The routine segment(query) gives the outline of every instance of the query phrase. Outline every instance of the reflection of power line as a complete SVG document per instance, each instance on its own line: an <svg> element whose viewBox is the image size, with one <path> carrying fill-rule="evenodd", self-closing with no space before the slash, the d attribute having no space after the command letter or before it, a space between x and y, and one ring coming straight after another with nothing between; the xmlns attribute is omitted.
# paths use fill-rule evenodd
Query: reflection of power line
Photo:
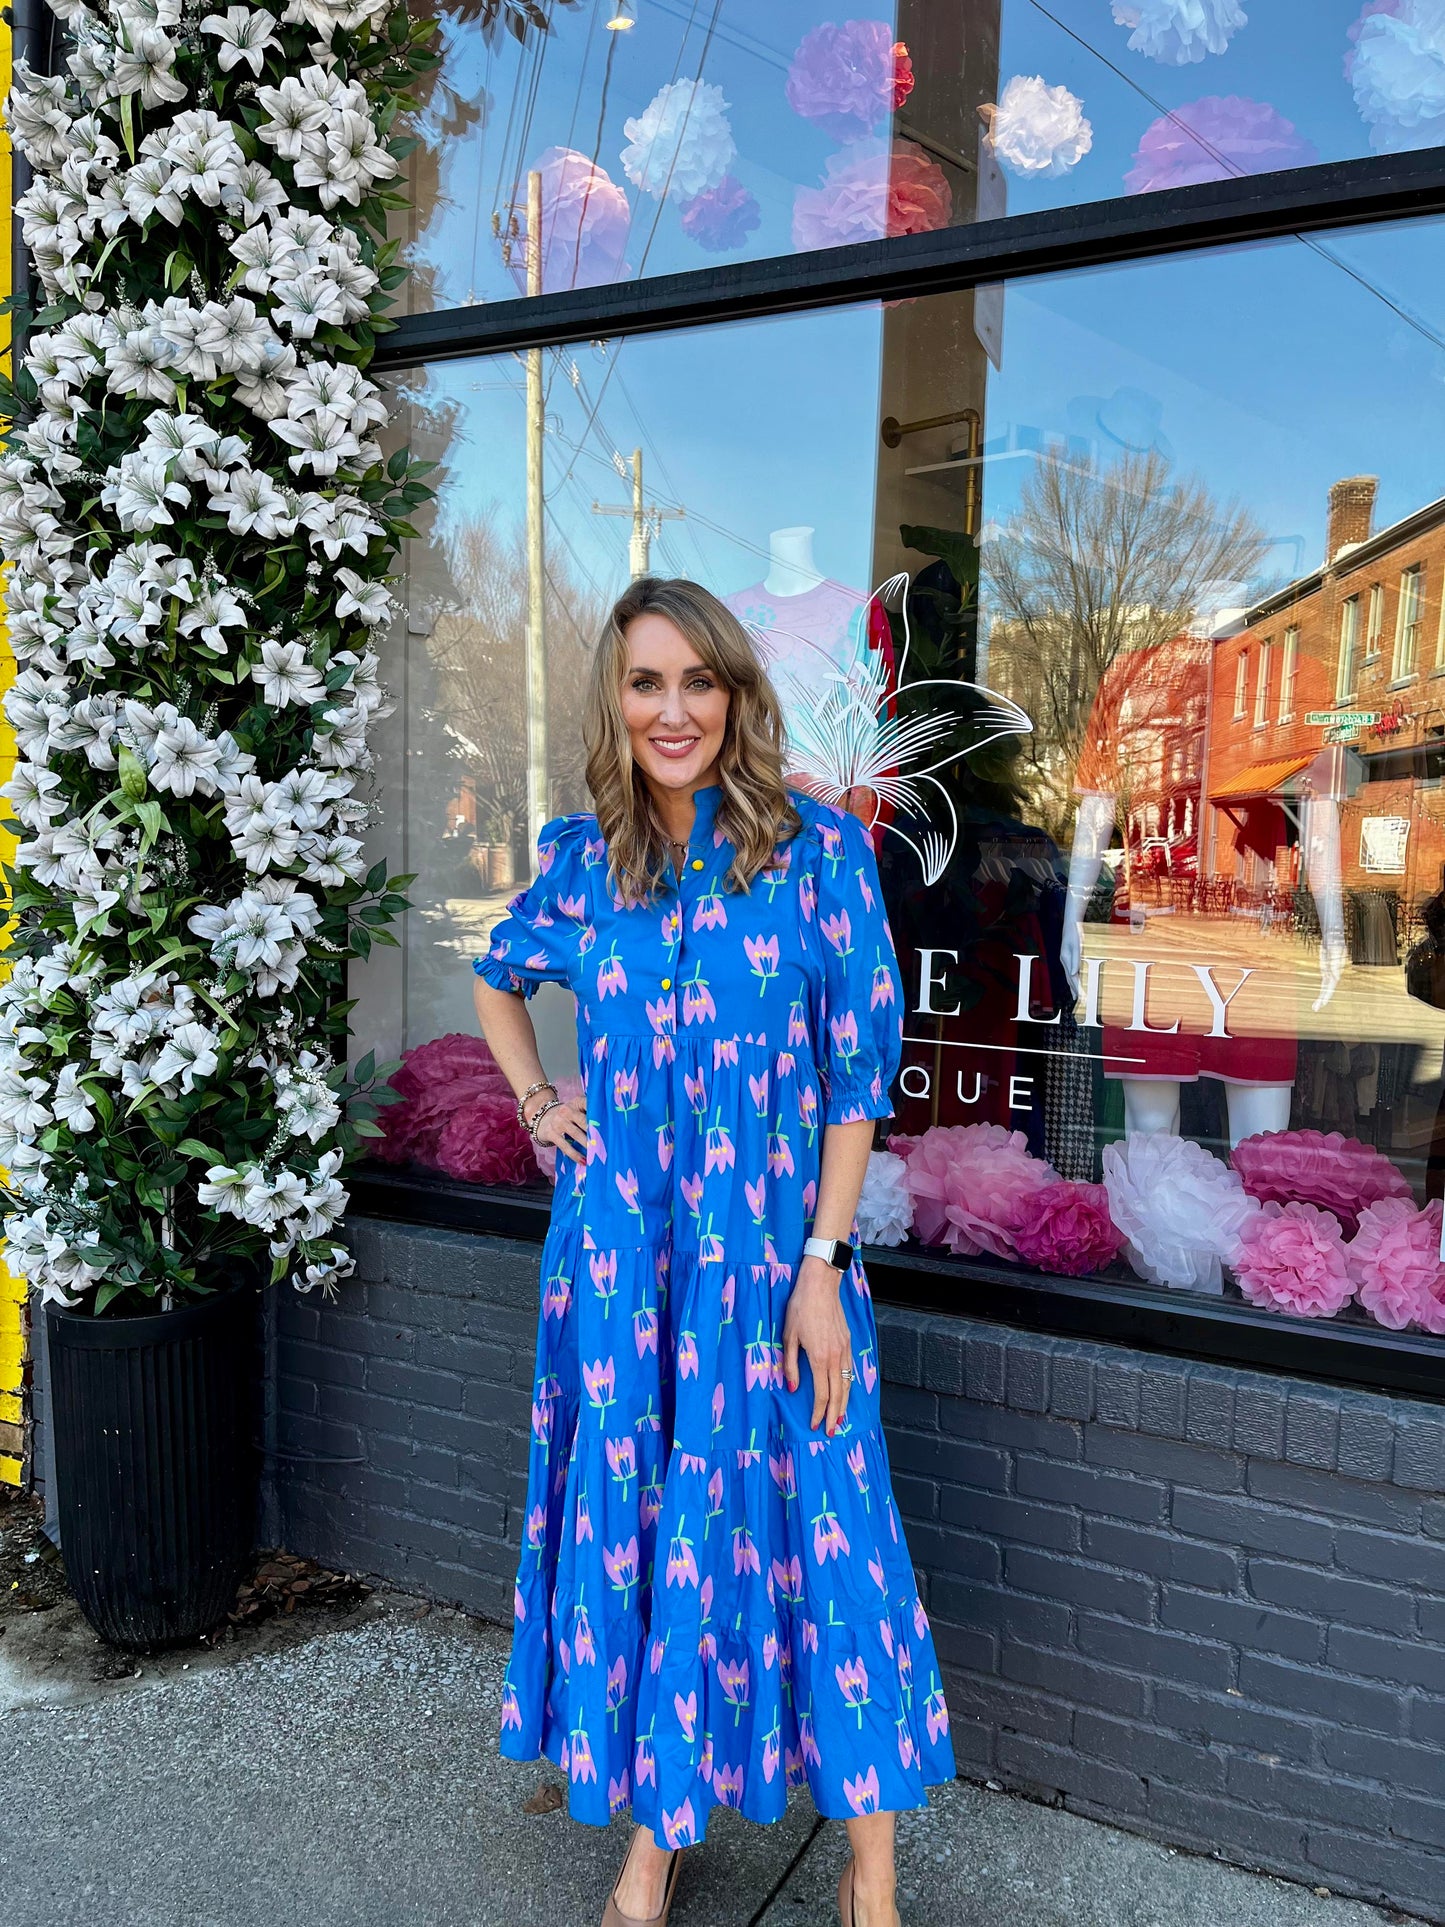
<svg viewBox="0 0 1445 1927"><path fill-rule="evenodd" d="M713 9L698 58L694 84L694 93L677 136L651 226L636 273L638 280L644 276L648 256L657 232L686 130L687 121L696 97L696 87L701 84L703 71L721 11L722 0L714 0ZM682 50L686 43L697 8L697 0L693 0L692 13L679 45L678 57L673 70L674 82L681 64Z"/></svg>
<svg viewBox="0 0 1445 1927"><path fill-rule="evenodd" d="M664 519L683 519L687 511L681 507L663 507L646 502L643 481L643 462L641 447L633 451L631 466L632 500L630 505L603 504L594 500L591 506L593 515L630 517L632 525L628 560L633 581L650 574L650 549L654 537L660 533ZM626 474L626 464L620 464L621 473Z"/></svg>
<svg viewBox="0 0 1445 1927"><path fill-rule="evenodd" d="M1077 45L1090 54L1235 178L1246 178L1252 172L1237 163L1089 41L1063 21L1039 0L1030 0L1031 5ZM1376 298L1408 326L1436 347L1445 350L1445 339L1401 306L1377 284L1312 236L1296 232L1291 237L1339 270Z"/></svg>
<svg viewBox="0 0 1445 1927"><path fill-rule="evenodd" d="M618 388L642 438L643 443L661 478L664 486L674 501L679 499L680 493L657 445L646 426L640 410L620 373L617 378ZM686 534L698 561L700 577L707 574L707 565L702 546L690 523L681 531Z"/></svg>
<svg viewBox="0 0 1445 1927"><path fill-rule="evenodd" d="M744 30L734 26L719 24L716 37L721 41L782 72L786 72L790 65L789 57L780 50L771 46ZM682 9L671 0L648 0L649 12L660 12L679 20L685 19ZM685 17L690 23L691 13Z"/></svg>

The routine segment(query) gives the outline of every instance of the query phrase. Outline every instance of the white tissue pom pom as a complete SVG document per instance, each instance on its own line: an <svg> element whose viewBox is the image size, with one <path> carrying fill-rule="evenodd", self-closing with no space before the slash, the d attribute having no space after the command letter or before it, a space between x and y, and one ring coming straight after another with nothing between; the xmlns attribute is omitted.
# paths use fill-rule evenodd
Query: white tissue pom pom
<svg viewBox="0 0 1445 1927"><path fill-rule="evenodd" d="M621 161L629 180L653 197L687 201L719 185L737 153L726 112L727 105L721 87L685 77L662 87L641 115L625 120L623 130L630 144L622 150Z"/></svg>
<svg viewBox="0 0 1445 1927"><path fill-rule="evenodd" d="M1371 145L1380 152L1422 149L1445 139L1445 0L1400 0L1397 12L1365 14L1352 32L1356 44L1346 62L1358 111L1371 130Z"/></svg>
<svg viewBox="0 0 1445 1927"><path fill-rule="evenodd" d="M1083 102L1062 85L1049 87L1040 76L1015 75L1008 81L995 107L984 110L989 122L989 140L999 161L1013 172L1029 177L1044 176L1056 177L1065 174L1092 148L1092 125L1083 113Z"/></svg>
<svg viewBox="0 0 1445 1927"><path fill-rule="evenodd" d="M1215 1294L1222 1290L1222 1265L1233 1260L1242 1226L1261 1206L1247 1194L1237 1173L1194 1141L1157 1133L1130 1133L1123 1141L1104 1148L1103 1171L1112 1219L1127 1239L1127 1255L1137 1274L1151 1283Z"/></svg>
<svg viewBox="0 0 1445 1927"><path fill-rule="evenodd" d="M1116 23L1133 29L1127 47L1163 64L1181 66L1226 52L1232 34L1248 24L1247 16L1236 0L1114 0L1113 16Z"/></svg>
<svg viewBox="0 0 1445 1927"><path fill-rule="evenodd" d="M906 1240L912 1227L913 1205L907 1182L907 1166L904 1159L889 1151L873 1151L869 1158L856 1215L860 1240L865 1243L888 1246L900 1245Z"/></svg>

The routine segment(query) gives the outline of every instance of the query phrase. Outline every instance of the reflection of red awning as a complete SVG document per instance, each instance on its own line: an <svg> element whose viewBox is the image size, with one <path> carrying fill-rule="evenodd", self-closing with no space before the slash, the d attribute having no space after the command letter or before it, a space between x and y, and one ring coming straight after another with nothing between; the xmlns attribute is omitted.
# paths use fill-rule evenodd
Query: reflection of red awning
<svg viewBox="0 0 1445 1927"><path fill-rule="evenodd" d="M1307 768L1314 759L1313 753L1300 756L1249 765L1211 791L1210 800L1215 803L1237 802L1276 795L1284 784Z"/></svg>

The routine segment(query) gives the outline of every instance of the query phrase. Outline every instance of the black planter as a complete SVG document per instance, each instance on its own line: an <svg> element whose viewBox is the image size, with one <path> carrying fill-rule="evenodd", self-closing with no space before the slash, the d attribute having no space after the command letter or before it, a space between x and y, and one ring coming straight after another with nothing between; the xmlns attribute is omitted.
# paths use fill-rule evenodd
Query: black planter
<svg viewBox="0 0 1445 1927"><path fill-rule="evenodd" d="M252 1443L258 1377L257 1296L244 1284L175 1311L131 1318L95 1318L48 1307L49 1378L61 1547L66 1573L84 1616L103 1639L125 1648L149 1648L194 1638L219 1624L231 1606L254 1541L258 1460Z"/></svg>

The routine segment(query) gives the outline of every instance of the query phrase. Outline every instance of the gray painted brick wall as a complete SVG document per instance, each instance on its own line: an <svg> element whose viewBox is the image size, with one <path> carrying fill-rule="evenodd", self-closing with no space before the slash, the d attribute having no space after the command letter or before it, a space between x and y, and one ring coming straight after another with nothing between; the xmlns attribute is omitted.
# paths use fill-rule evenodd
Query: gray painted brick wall
<svg viewBox="0 0 1445 1927"><path fill-rule="evenodd" d="M1445 1408L879 1305L888 1449L914 1561L948 1679L960 1770L1140 1831L1445 1921ZM352 1227L360 1273L339 1304L277 1298L269 1534L298 1550L508 1620L522 1516L538 1279L536 1247L461 1233L361 1222Z"/></svg>

